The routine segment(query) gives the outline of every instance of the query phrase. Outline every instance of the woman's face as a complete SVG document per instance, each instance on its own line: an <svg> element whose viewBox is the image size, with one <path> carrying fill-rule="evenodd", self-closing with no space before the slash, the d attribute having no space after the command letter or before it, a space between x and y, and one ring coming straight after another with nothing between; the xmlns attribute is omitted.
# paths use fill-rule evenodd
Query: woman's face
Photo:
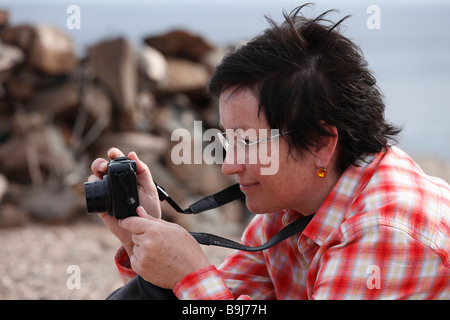
<svg viewBox="0 0 450 320"><path fill-rule="evenodd" d="M288 208L293 209L305 215L316 212L331 189L330 180L319 178L316 173L321 161L318 154L306 152L301 155L297 154L293 157L290 152L286 140L278 137L249 147L248 152L253 152L257 154L256 161L238 161L235 152L228 151L221 170L226 175L235 175L242 191L246 196L247 207L254 213L272 213ZM226 131L241 129L245 132L252 132L246 137L252 137L257 133L256 140L248 139L253 142L273 135L262 110L258 117L258 108L259 102L255 95L248 88L235 91L234 87L221 92L219 103L219 108L221 124ZM267 150L266 155L270 154L271 164L266 164L268 159L264 160L257 150ZM267 170L270 165L277 170ZM278 161L278 166L274 165L274 161ZM266 172L262 173L266 167Z"/></svg>

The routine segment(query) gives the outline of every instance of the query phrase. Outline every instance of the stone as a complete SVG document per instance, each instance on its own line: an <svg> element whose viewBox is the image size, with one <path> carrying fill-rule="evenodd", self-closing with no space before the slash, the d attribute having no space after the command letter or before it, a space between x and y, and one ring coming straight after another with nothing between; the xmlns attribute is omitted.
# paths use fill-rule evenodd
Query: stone
<svg viewBox="0 0 450 320"><path fill-rule="evenodd" d="M96 123L99 127L101 122L102 130L109 127L111 123L113 111L113 107L111 99L109 95L99 86L94 84L91 84L86 87L83 103L84 101L84 107L87 111L89 118L88 126L90 127Z"/></svg>
<svg viewBox="0 0 450 320"><path fill-rule="evenodd" d="M9 12L5 10L0 10L0 30L8 25L9 17Z"/></svg>
<svg viewBox="0 0 450 320"><path fill-rule="evenodd" d="M43 114L57 116L67 114L71 117L73 117L80 100L77 84L73 80L58 86L49 87L35 95L34 99L29 103L28 108L31 111L43 113Z"/></svg>
<svg viewBox="0 0 450 320"><path fill-rule="evenodd" d="M108 132L104 132L89 148L94 159L98 157L106 158L108 150L112 147L118 147L126 156L129 152L133 151L137 153L140 159L149 165L152 163L157 162L160 156L167 150L168 146L167 139L147 133L131 132L122 132L118 133Z"/></svg>
<svg viewBox="0 0 450 320"><path fill-rule="evenodd" d="M50 223L57 223L66 222L77 214L80 209L80 203L78 200L76 195L68 188L63 188L59 185L46 183L47 184L40 185L39 188L31 188L19 196L17 200L21 209L29 213L31 217L39 221Z"/></svg>
<svg viewBox="0 0 450 320"><path fill-rule="evenodd" d="M0 112L0 145L5 141L7 141L11 135L13 130L13 125L10 120L6 110L5 109L5 113ZM0 109L1 111L3 107L4 108L7 109L0 103Z"/></svg>
<svg viewBox="0 0 450 320"><path fill-rule="evenodd" d="M75 159L67 146L61 130L45 121L43 115L39 113L33 113L17 112L14 117L14 127L12 136L0 145L0 171L11 181L27 184L31 183L35 185L43 184L49 177L62 179L74 170Z"/></svg>
<svg viewBox="0 0 450 320"><path fill-rule="evenodd" d="M40 25L34 28L34 35L29 49L28 62L34 68L44 73L51 75L58 75L71 73L77 64L77 59L75 54L73 42L68 36L57 29L47 25Z"/></svg>
<svg viewBox="0 0 450 320"><path fill-rule="evenodd" d="M186 60L173 58L168 58L168 82L164 87L160 88L165 91L174 93L177 92L186 93L200 91L204 93L210 78L210 74L206 67L201 64Z"/></svg>
<svg viewBox="0 0 450 320"><path fill-rule="evenodd" d="M179 128L185 128L189 130L191 129L196 118L196 114L191 110L191 102L189 98L185 95L180 93L181 94L173 94L163 107L157 113L155 117L155 128L161 135L170 139L173 131Z"/></svg>
<svg viewBox="0 0 450 320"><path fill-rule="evenodd" d="M34 139L26 140L15 134L13 137L0 145L0 165L2 173L6 175L8 179L23 183L28 183L32 180L30 175L28 159L33 155L41 154L47 150L45 139L42 135L34 135ZM32 150L27 146L32 146Z"/></svg>
<svg viewBox="0 0 450 320"><path fill-rule="evenodd" d="M0 74L12 69L13 68L23 62L25 58L23 52L18 48L14 46L1 43L0 44Z"/></svg>
<svg viewBox="0 0 450 320"><path fill-rule="evenodd" d="M7 28L0 33L0 36L3 42L3 43L15 46L19 48L25 52L27 52L31 44L34 34L34 29L32 26L25 24L21 24L19 25Z"/></svg>
<svg viewBox="0 0 450 320"><path fill-rule="evenodd" d="M232 51L232 48L228 47L217 47L212 50L205 53L201 58L199 62L200 62L207 67L210 72L214 72L216 66L221 62L225 55Z"/></svg>
<svg viewBox="0 0 450 320"><path fill-rule="evenodd" d="M6 88L9 94L13 99L22 100L26 100L31 99L34 95L36 91L37 86L41 83L41 77L37 75L34 71L28 68L24 68L11 75L6 83Z"/></svg>
<svg viewBox="0 0 450 320"><path fill-rule="evenodd" d="M4 175L0 174L0 202L6 193L8 189L8 181L6 177Z"/></svg>
<svg viewBox="0 0 450 320"><path fill-rule="evenodd" d="M146 76L150 80L156 82L157 84L167 82L168 74L168 67L166 59L162 53L157 50L153 48L148 46L144 46L140 51L139 62L139 67L142 74Z"/></svg>
<svg viewBox="0 0 450 320"><path fill-rule="evenodd" d="M0 204L0 228L4 228L23 227L27 223L29 216L27 212L15 205L11 203Z"/></svg>
<svg viewBox="0 0 450 320"><path fill-rule="evenodd" d="M199 36L183 30L175 30L165 34L147 37L143 40L146 44L157 49L165 55L169 57L174 57L188 59L194 61L199 61L203 55L212 50L214 47L204 39Z"/></svg>
<svg viewBox="0 0 450 320"><path fill-rule="evenodd" d="M117 107L118 115L120 118L118 125L120 130L133 131L135 128L133 116L136 106L137 82L138 77L137 70L137 61L135 51L129 42L123 38L104 41L89 48L88 61L94 75L106 88L108 92L112 97Z"/></svg>
<svg viewBox="0 0 450 320"><path fill-rule="evenodd" d="M157 103L154 95L149 89L145 89L138 92L136 102L137 109L134 115L135 123L138 131L150 132L155 129L156 116L159 110L157 108Z"/></svg>

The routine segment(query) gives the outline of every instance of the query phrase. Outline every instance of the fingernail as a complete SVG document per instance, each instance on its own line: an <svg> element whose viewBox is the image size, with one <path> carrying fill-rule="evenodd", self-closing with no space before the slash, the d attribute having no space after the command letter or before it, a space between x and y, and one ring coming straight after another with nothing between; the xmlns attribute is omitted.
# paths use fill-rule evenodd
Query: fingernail
<svg viewBox="0 0 450 320"><path fill-rule="evenodd" d="M107 151L108 157L109 155L109 154L114 151L115 151L115 149L117 148L113 147L111 148Z"/></svg>
<svg viewBox="0 0 450 320"><path fill-rule="evenodd" d="M106 162L102 162L99 166L100 170L102 170L102 171L106 169L107 165L107 163Z"/></svg>

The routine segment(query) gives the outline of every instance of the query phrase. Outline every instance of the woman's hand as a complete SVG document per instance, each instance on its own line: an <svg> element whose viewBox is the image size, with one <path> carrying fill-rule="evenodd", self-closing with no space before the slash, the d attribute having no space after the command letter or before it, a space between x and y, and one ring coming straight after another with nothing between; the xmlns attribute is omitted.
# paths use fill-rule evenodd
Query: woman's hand
<svg viewBox="0 0 450 320"><path fill-rule="evenodd" d="M135 152L128 153L128 159L136 161L137 177L140 205L155 218L160 219L161 217L161 209L157 191L152 178L151 174L147 165L138 159L138 157ZM133 254L132 250L134 245L132 241L130 232L120 227L118 220L105 213L100 213L99 215L105 224L111 231L122 243L130 258ZM88 181L91 182L102 179L107 172L107 160L99 158L92 163L91 167L93 174L89 177ZM124 156L124 155L118 148L111 148L107 153L110 160L114 159L115 157Z"/></svg>
<svg viewBox="0 0 450 320"><path fill-rule="evenodd" d="M176 284L185 276L203 267L210 265L210 263L197 242L186 230L179 225L149 216L141 206L137 208L138 217L129 217L120 221L119 226L131 233L131 238L134 245L130 259L131 266L135 272L142 276L144 279L162 288L173 289Z"/></svg>

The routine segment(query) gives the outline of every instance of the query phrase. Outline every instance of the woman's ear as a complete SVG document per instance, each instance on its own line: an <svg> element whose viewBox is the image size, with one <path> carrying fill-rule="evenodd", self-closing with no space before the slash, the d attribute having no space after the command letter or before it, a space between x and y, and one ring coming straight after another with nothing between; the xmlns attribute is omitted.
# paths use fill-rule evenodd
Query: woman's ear
<svg viewBox="0 0 450 320"><path fill-rule="evenodd" d="M334 154L337 153L338 131L336 126L329 124L322 120L319 122L323 129L327 131L331 136L321 136L316 146L313 150L315 157L315 166L318 168L322 167L326 168L330 164L331 158L332 160Z"/></svg>

